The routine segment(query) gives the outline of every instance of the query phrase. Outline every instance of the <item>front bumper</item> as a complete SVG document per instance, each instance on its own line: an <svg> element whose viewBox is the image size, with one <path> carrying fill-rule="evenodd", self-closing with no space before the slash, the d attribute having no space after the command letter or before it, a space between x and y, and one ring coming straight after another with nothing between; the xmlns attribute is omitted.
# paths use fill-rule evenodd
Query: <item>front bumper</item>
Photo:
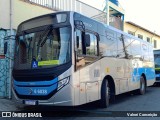
<svg viewBox="0 0 160 120"><path fill-rule="evenodd" d="M35 101L36 101L36 105L46 105L61 106L74 106L74 99L73 95L74 97L73 87L69 84L67 85L60 90L55 93L51 98L45 100L33 99L31 100ZM31 99L25 98L27 99L22 99L18 98L17 94L16 94L14 89L12 89L13 97L13 99L14 101L19 103L20 104L24 104L24 101L30 100Z"/></svg>

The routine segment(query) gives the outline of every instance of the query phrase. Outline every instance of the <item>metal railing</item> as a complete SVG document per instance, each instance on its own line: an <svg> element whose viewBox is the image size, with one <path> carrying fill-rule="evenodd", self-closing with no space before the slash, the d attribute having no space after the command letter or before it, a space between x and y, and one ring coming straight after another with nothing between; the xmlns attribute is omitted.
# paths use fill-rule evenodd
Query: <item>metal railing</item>
<svg viewBox="0 0 160 120"><path fill-rule="evenodd" d="M100 22L107 24L107 14L104 12L103 12L99 14L91 17L93 19Z"/></svg>
<svg viewBox="0 0 160 120"><path fill-rule="evenodd" d="M104 12L89 5L82 2L78 0L25 0L23 1L28 2L34 4L35 4L51 9L58 11L74 11L82 14L98 21L103 23L107 24L107 13ZM114 16L110 16L110 25L118 29L123 30L123 24L122 20Z"/></svg>
<svg viewBox="0 0 160 120"><path fill-rule="evenodd" d="M92 17L97 15L103 13L103 11L97 9L82 2L78 0L24 0L25 2L29 2L33 4L35 4L48 8L59 11L75 11L83 14L89 17Z"/></svg>
<svg viewBox="0 0 160 120"><path fill-rule="evenodd" d="M59 10L58 11L62 10L66 11L67 10L73 10L73 8L72 8L74 5L75 0L25 0L23 1L32 3L45 7L55 10Z"/></svg>

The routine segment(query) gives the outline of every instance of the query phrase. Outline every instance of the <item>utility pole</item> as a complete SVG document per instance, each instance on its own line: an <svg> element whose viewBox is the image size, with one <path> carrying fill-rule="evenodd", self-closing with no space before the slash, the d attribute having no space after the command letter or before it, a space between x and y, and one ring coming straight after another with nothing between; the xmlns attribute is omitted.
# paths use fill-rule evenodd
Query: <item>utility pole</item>
<svg viewBox="0 0 160 120"><path fill-rule="evenodd" d="M11 60L12 56L12 42L13 28L12 29L13 25L13 0L10 0L10 34L9 47L9 59L10 57L9 62L9 99L11 99L11 90L12 76L12 58Z"/></svg>

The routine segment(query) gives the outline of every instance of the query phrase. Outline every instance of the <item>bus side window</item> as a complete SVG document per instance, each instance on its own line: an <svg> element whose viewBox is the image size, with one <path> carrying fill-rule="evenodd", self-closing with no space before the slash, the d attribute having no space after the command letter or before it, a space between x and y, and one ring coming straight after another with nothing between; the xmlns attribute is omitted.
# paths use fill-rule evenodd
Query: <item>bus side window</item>
<svg viewBox="0 0 160 120"><path fill-rule="evenodd" d="M98 52L97 47L98 49L97 43L97 38L94 34L90 33L86 33L86 35L90 36L90 42L89 40L90 44L87 46L86 47L86 55L97 56L98 54L97 50Z"/></svg>
<svg viewBox="0 0 160 120"><path fill-rule="evenodd" d="M76 64L76 68L78 69L87 65L94 62L96 60L94 59L98 59L95 57L98 57L98 40L96 35L92 33L87 32L83 32L79 30L76 30L76 42L75 40L77 51Z"/></svg>
<svg viewBox="0 0 160 120"><path fill-rule="evenodd" d="M143 43L142 44L142 54L143 60L148 61L149 61L149 54L148 51L149 53L148 49L148 45Z"/></svg>
<svg viewBox="0 0 160 120"><path fill-rule="evenodd" d="M82 47L82 32L80 30L76 30L76 44L77 50L77 54L82 55L83 54Z"/></svg>
<svg viewBox="0 0 160 120"><path fill-rule="evenodd" d="M153 50L153 49L150 45L148 51L149 57L149 61L152 62L154 61Z"/></svg>

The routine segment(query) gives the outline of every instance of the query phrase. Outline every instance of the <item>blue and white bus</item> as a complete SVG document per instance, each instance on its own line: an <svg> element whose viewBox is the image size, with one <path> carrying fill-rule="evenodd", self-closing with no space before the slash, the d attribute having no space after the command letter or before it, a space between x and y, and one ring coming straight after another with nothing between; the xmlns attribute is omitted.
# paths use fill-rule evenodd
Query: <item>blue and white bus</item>
<svg viewBox="0 0 160 120"><path fill-rule="evenodd" d="M14 99L19 102L28 105L42 105L65 106L75 106L84 104L99 100L101 107L107 107L110 101L114 100L115 95L121 94L129 91L138 90L140 94L144 94L147 86L151 86L155 81L154 60L152 47L149 43L109 26L84 16L78 13L69 11L67 12L58 12L37 17L26 21L20 24L18 28L16 37L15 56L13 71L13 88Z"/></svg>
<svg viewBox="0 0 160 120"><path fill-rule="evenodd" d="M154 50L154 54L155 66L156 79L156 83L159 83L160 81L160 50Z"/></svg>

